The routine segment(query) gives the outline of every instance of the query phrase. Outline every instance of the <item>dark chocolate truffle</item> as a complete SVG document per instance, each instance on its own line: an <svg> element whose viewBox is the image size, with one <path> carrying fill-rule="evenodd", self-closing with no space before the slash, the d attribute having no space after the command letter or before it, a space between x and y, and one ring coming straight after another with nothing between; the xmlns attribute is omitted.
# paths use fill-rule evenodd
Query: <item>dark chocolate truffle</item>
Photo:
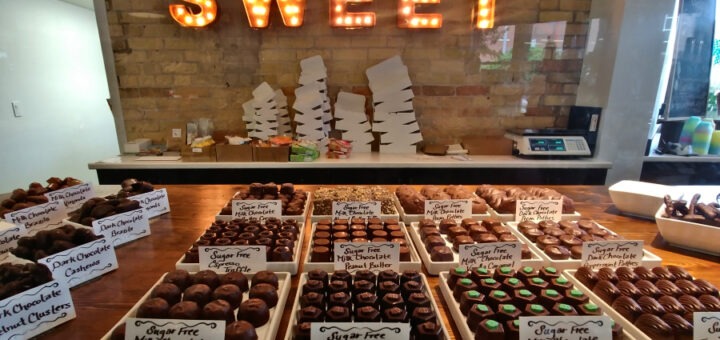
<svg viewBox="0 0 720 340"><path fill-rule="evenodd" d="M220 284L232 284L238 286L242 292L247 292L249 288L248 281L247 277L243 273L239 272L231 272L223 275L220 280Z"/></svg>
<svg viewBox="0 0 720 340"><path fill-rule="evenodd" d="M227 326L225 332L225 340L257 340L258 338L256 331L254 326L246 321L242 320L231 323Z"/></svg>
<svg viewBox="0 0 720 340"><path fill-rule="evenodd" d="M259 284L264 283L272 285L276 289L278 289L279 285L277 276L274 272L265 270L266 271L260 271L256 273L252 278L252 286Z"/></svg>
<svg viewBox="0 0 720 340"><path fill-rule="evenodd" d="M152 291L151 296L153 298L157 297L165 299L169 305L173 305L181 300L181 296L182 292L178 286L174 284L170 283L161 283L156 286Z"/></svg>
<svg viewBox="0 0 720 340"><path fill-rule="evenodd" d="M167 273L164 278L162 282L172 283L176 285L181 291L188 287L191 283L191 278L190 274L185 270L179 269Z"/></svg>
<svg viewBox="0 0 720 340"><path fill-rule="evenodd" d="M263 300L256 298L250 298L240 304L238 311L237 318L239 320L244 320L249 322L256 328L261 326L265 324L269 321L269 306Z"/></svg>
<svg viewBox="0 0 720 340"><path fill-rule="evenodd" d="M207 285L211 289L216 289L220 284L220 278L218 274L211 270L203 270L199 271L192 276L192 284L203 284Z"/></svg>
<svg viewBox="0 0 720 340"><path fill-rule="evenodd" d="M169 312L170 306L166 300L162 298L156 297L158 298L150 298L143 302L139 307L136 314L136 317L141 318L167 318Z"/></svg>
<svg viewBox="0 0 720 340"><path fill-rule="evenodd" d="M207 320L223 320L227 322L227 323L231 323L235 321L234 308L227 301L220 299L209 302L203 307L201 315L202 319Z"/></svg>
<svg viewBox="0 0 720 340"><path fill-rule="evenodd" d="M213 291L212 296L213 299L221 299L227 301L231 306L233 310L239 306L242 301L242 293L239 287L235 285L231 284L225 284L221 285Z"/></svg>
<svg viewBox="0 0 720 340"><path fill-rule="evenodd" d="M183 301L192 301L196 302L199 306L203 306L208 303L211 299L212 290L208 285L204 284L194 284L187 288L186 288L183 294Z"/></svg>
<svg viewBox="0 0 720 340"><path fill-rule="evenodd" d="M257 298L263 300L270 309L276 306L278 302L278 294L276 288L270 284L266 283L257 283L252 286L249 293L249 298Z"/></svg>
<svg viewBox="0 0 720 340"><path fill-rule="evenodd" d="M186 300L178 303L172 306L169 311L168 318L175 319L196 320L200 318L201 312L199 305L193 301Z"/></svg>

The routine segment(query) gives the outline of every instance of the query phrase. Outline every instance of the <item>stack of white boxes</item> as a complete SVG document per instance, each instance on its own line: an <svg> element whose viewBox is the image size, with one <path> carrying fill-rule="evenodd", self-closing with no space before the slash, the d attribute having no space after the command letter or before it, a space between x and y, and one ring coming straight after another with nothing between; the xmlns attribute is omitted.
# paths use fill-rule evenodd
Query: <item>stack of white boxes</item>
<svg viewBox="0 0 720 340"><path fill-rule="evenodd" d="M372 128L365 111L365 96L340 91L335 104L335 130L341 131L343 139L352 142L354 152L371 152L371 145L374 139L372 133Z"/></svg>
<svg viewBox="0 0 720 340"><path fill-rule="evenodd" d="M278 135L278 119L280 112L278 109L278 103L275 101L276 93L265 81L253 91L253 99L243 104L244 113L243 117L249 137L265 140L272 136Z"/></svg>
<svg viewBox="0 0 720 340"><path fill-rule="evenodd" d="M295 112L296 134L298 138L316 142L321 149L327 147L327 136L330 130L330 124L332 117L329 101L327 94L327 72L321 57L315 56L301 60L301 73L299 81L300 85L295 91L296 100L292 106Z"/></svg>
<svg viewBox="0 0 720 340"><path fill-rule="evenodd" d="M277 131L279 135L283 135L292 136L292 130L291 121L287 105L287 98L282 91L279 89L275 91L275 102L277 103L278 113L277 119L278 127Z"/></svg>

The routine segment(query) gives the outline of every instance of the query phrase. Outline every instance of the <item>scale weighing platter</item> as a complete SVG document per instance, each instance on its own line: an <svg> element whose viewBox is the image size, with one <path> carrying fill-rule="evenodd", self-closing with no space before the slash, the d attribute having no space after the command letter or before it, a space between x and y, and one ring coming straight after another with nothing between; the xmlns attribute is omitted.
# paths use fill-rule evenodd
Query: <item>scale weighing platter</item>
<svg viewBox="0 0 720 340"><path fill-rule="evenodd" d="M584 131L580 130L554 129L514 129L507 132L504 137L513 141L513 154L529 157L537 156L542 157L590 157L592 154L590 149L584 136Z"/></svg>

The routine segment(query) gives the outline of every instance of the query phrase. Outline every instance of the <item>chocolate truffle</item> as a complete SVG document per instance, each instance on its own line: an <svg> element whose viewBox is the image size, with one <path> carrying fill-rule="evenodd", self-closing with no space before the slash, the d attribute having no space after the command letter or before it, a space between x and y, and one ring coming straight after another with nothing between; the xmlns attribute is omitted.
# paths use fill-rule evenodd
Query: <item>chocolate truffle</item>
<svg viewBox="0 0 720 340"><path fill-rule="evenodd" d="M544 253L553 260L568 260L571 256L570 251L566 247L558 245L546 245L543 249Z"/></svg>
<svg viewBox="0 0 720 340"><path fill-rule="evenodd" d="M263 300L270 309L276 306L278 301L278 295L277 291L275 287L268 283L257 283L252 286L249 293L249 298L257 298Z"/></svg>
<svg viewBox="0 0 720 340"><path fill-rule="evenodd" d="M644 296L639 290L632 282L626 281L619 281L616 286L622 295L630 297L634 299L636 299L640 297L640 296Z"/></svg>
<svg viewBox="0 0 720 340"><path fill-rule="evenodd" d="M389 281L391 281L399 284L399 279L400 275L396 272L390 269L388 269L381 271L378 275L378 282Z"/></svg>
<svg viewBox="0 0 720 340"><path fill-rule="evenodd" d="M660 296L657 300L663 307L667 313L673 313L681 315L686 313L685 305L684 307L676 298L669 296Z"/></svg>
<svg viewBox="0 0 720 340"><path fill-rule="evenodd" d="M330 248L325 246L315 246L312 248L311 255L311 261L309 262L331 262L332 258L330 251Z"/></svg>
<svg viewBox="0 0 720 340"><path fill-rule="evenodd" d="M208 303L211 299L212 291L208 285L204 284L194 284L184 290L183 295L183 301L193 301L197 303L201 307Z"/></svg>
<svg viewBox="0 0 720 340"><path fill-rule="evenodd" d="M423 292L417 292L415 293L411 293L406 300L406 308L409 313L412 313L413 310L418 307L430 307L431 305L430 300L427 295Z"/></svg>
<svg viewBox="0 0 720 340"><path fill-rule="evenodd" d="M634 283L635 282L639 280L639 278L631 268L627 267L618 267L615 271L615 273L619 280L624 281L629 281Z"/></svg>
<svg viewBox="0 0 720 340"><path fill-rule="evenodd" d="M658 266L660 267L655 267L650 270L658 277L658 280L664 279L665 280L673 281L677 280L677 277L669 271L670 270L666 267Z"/></svg>
<svg viewBox="0 0 720 340"><path fill-rule="evenodd" d="M666 313L665 308L655 299L651 297L647 296L642 296L636 300L642 309L643 313L647 313L656 315L661 316Z"/></svg>
<svg viewBox="0 0 720 340"><path fill-rule="evenodd" d="M595 285L598 281L598 278L595 272L591 269L583 266L578 268L574 275L574 277L580 281L584 285L591 289L593 289Z"/></svg>
<svg viewBox="0 0 720 340"><path fill-rule="evenodd" d="M661 319L667 323L671 328L673 332L675 339L693 339L693 325L682 317L676 314L668 313L661 316Z"/></svg>
<svg viewBox="0 0 720 340"><path fill-rule="evenodd" d="M390 308L396 307L401 308L405 308L405 302L401 294L391 293L387 293L381 300L380 305L382 310L386 310Z"/></svg>
<svg viewBox="0 0 720 340"><path fill-rule="evenodd" d="M224 284L215 289L212 294L212 299L221 299L226 301L229 303L233 310L239 306L242 301L242 293L239 287L232 284Z"/></svg>
<svg viewBox="0 0 720 340"><path fill-rule="evenodd" d="M201 314L202 319L207 320L223 320L227 322L227 323L231 323L235 321L234 308L227 301L220 299L209 302L203 308Z"/></svg>
<svg viewBox="0 0 720 340"><path fill-rule="evenodd" d="M408 315L406 310L398 307L392 307L383 311L382 322L408 322Z"/></svg>
<svg viewBox="0 0 720 340"><path fill-rule="evenodd" d="M266 302L260 299L251 297L251 298L247 300L242 302L239 307L237 317L238 320L244 320L250 322L255 328L262 326L268 322L270 317L269 312L269 308L271 308Z"/></svg>
<svg viewBox="0 0 720 340"><path fill-rule="evenodd" d="M368 281L374 284L378 283L377 282L377 275L371 271L369 270L360 270L355 272L355 276L354 280L358 281L359 280L363 280Z"/></svg>
<svg viewBox="0 0 720 340"><path fill-rule="evenodd" d="M461 278L457 280L455 285L453 289L453 296L458 303L462 294L467 291L473 290L478 291L478 285L474 283L471 279L467 278Z"/></svg>
<svg viewBox="0 0 720 340"><path fill-rule="evenodd" d="M309 279L302 285L301 292L303 295L312 292L319 293L321 294L325 292L325 285L322 281L310 279Z"/></svg>
<svg viewBox="0 0 720 340"><path fill-rule="evenodd" d="M276 289L278 289L279 285L277 276L274 272L265 270L266 271L260 271L256 273L252 278L252 287L258 284L265 283L272 285Z"/></svg>
<svg viewBox="0 0 720 340"><path fill-rule="evenodd" d="M607 267L603 267L599 269L598 268L597 274L598 280L607 280L613 283L613 284L617 284L619 281L619 279L615 272L612 268Z"/></svg>
<svg viewBox="0 0 720 340"><path fill-rule="evenodd" d="M444 338L441 326L437 323L433 322L426 322L415 326L412 330L412 332L417 340L440 340Z"/></svg>
<svg viewBox="0 0 720 340"><path fill-rule="evenodd" d="M370 292L362 292L364 293L357 294L353 297L356 309L365 306L369 306L377 308L379 307L378 298L376 295Z"/></svg>
<svg viewBox="0 0 720 340"><path fill-rule="evenodd" d="M615 299L621 295L621 292L617 288L612 282L605 280L601 280L595 285L592 291L596 294L599 298L608 303L612 303Z"/></svg>
<svg viewBox="0 0 720 340"><path fill-rule="evenodd" d="M182 292L177 285L170 283L161 283L156 286L152 291L151 296L153 298L162 298L167 301L168 305L173 305L181 300L181 296Z"/></svg>
<svg viewBox="0 0 720 340"><path fill-rule="evenodd" d="M327 288L327 293L330 294L338 292L350 292L350 289L347 282L342 280L335 280L335 278L333 275L332 279Z"/></svg>
<svg viewBox="0 0 720 340"><path fill-rule="evenodd" d="M431 260L437 262L446 262L453 261L454 259L453 253L451 249L449 247L445 246L436 246L432 248L431 253Z"/></svg>
<svg viewBox="0 0 720 340"><path fill-rule="evenodd" d="M700 289L700 288L691 281L686 279L677 279L679 280L675 281L675 285L679 288L682 293L683 294L692 295L698 297L703 294L702 293Z"/></svg>
<svg viewBox="0 0 720 340"><path fill-rule="evenodd" d="M325 309L325 302L324 293L309 292L311 293L304 294L300 297L299 302L300 302L300 306L304 308L304 307L313 306L323 310Z"/></svg>
<svg viewBox="0 0 720 340"><path fill-rule="evenodd" d="M201 312L199 305L193 301L186 300L178 303L172 306L169 311L168 318L175 319L196 320L200 318Z"/></svg>
<svg viewBox="0 0 720 340"><path fill-rule="evenodd" d="M203 270L199 271L192 276L192 284L203 284L207 285L211 289L216 289L220 284L220 278L217 273L211 270Z"/></svg>
<svg viewBox="0 0 720 340"><path fill-rule="evenodd" d="M519 289L514 291L513 292L513 302L518 308L524 309L528 305L537 303L537 296L530 291L526 289Z"/></svg>
<svg viewBox="0 0 720 340"><path fill-rule="evenodd" d="M169 312L170 306L166 300L162 298L157 297L155 298L150 298L143 302L138 308L136 315L136 317L141 318L167 318Z"/></svg>
<svg viewBox="0 0 720 340"><path fill-rule="evenodd" d="M489 306L494 310L498 310L499 305L504 304L509 304L512 302L512 298L508 294L503 291L499 290L493 290L486 296L485 303Z"/></svg>
<svg viewBox="0 0 720 340"><path fill-rule="evenodd" d="M225 340L254 340L258 339L258 337L254 326L246 321L241 320L232 323L227 326L225 330Z"/></svg>
<svg viewBox="0 0 720 340"><path fill-rule="evenodd" d="M707 294L703 294L698 297L698 300L704 305L708 312L719 312L720 310L720 299L718 299L718 297L711 295Z"/></svg>
<svg viewBox="0 0 720 340"><path fill-rule="evenodd" d="M663 294L660 291L652 282L647 280L641 279L636 282L635 285L642 295L648 296L652 297L657 298Z"/></svg>
<svg viewBox="0 0 720 340"><path fill-rule="evenodd" d="M220 284L232 284L237 286L242 292L246 292L249 290L248 279L243 273L239 272L231 272L223 275L220 279Z"/></svg>
<svg viewBox="0 0 720 340"><path fill-rule="evenodd" d="M163 282L176 284L180 290L184 290L186 288L190 285L192 280L190 274L185 270L179 269L167 273L164 278Z"/></svg>
<svg viewBox="0 0 720 340"><path fill-rule="evenodd" d="M495 314L492 309L488 305L484 304L475 304L470 308L466 322L470 329L475 329L478 325L478 323L487 318L494 317Z"/></svg>
<svg viewBox="0 0 720 340"><path fill-rule="evenodd" d="M649 269L645 267L639 266L641 267L637 267L633 270L638 277L639 280L645 280L653 282L657 281L658 279L657 275L654 273Z"/></svg>
<svg viewBox="0 0 720 340"><path fill-rule="evenodd" d="M363 292L375 292L375 284L372 282L365 280L356 280L353 284L352 293L355 294L359 294Z"/></svg>
<svg viewBox="0 0 720 340"><path fill-rule="evenodd" d="M475 340L488 340L505 339L505 332L502 324L494 320L490 319L486 319L476 325L477 327L475 330Z"/></svg>
<svg viewBox="0 0 720 340"><path fill-rule="evenodd" d="M348 293L342 292L338 292L332 294L328 296L327 303L328 307L338 306L342 306L351 309L352 307L352 302L351 297Z"/></svg>
<svg viewBox="0 0 720 340"><path fill-rule="evenodd" d="M347 307L339 306L334 306L329 308L326 314L326 322L351 322L351 316L350 311Z"/></svg>
<svg viewBox="0 0 720 340"><path fill-rule="evenodd" d="M335 270L332 274L331 280L333 281L338 280L344 281L346 282L348 287L352 285L353 281L352 274L350 273L346 270Z"/></svg>

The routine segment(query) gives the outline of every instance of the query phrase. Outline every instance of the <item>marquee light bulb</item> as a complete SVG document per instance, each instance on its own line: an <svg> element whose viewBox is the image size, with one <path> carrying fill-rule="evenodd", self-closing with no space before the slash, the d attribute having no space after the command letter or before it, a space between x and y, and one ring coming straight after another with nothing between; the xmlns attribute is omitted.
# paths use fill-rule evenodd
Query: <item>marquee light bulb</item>
<svg viewBox="0 0 720 340"><path fill-rule="evenodd" d="M355 4L368 4L373 2L373 0L330 0L330 18L329 22L331 27L338 27L350 29L359 28L366 28L375 26L376 20L376 16L374 12L353 12L348 10L348 6Z"/></svg>
<svg viewBox="0 0 720 340"><path fill-rule="evenodd" d="M214 22L217 16L217 8L215 0L183 0L184 2L193 4L201 8L199 13L193 13L186 5L174 4L169 6L169 11L173 19L182 26L187 27L204 27Z"/></svg>
<svg viewBox="0 0 720 340"><path fill-rule="evenodd" d="M495 0L478 0L477 4L476 13L477 13L474 19L476 28L485 29L491 28L494 26L495 4Z"/></svg>
<svg viewBox="0 0 720 340"><path fill-rule="evenodd" d="M441 0L398 0L398 13L397 17L398 23L398 27L405 28L427 28L436 29L442 27L442 14L436 13L416 14L416 7L418 4L427 5L435 5L439 4Z"/></svg>

